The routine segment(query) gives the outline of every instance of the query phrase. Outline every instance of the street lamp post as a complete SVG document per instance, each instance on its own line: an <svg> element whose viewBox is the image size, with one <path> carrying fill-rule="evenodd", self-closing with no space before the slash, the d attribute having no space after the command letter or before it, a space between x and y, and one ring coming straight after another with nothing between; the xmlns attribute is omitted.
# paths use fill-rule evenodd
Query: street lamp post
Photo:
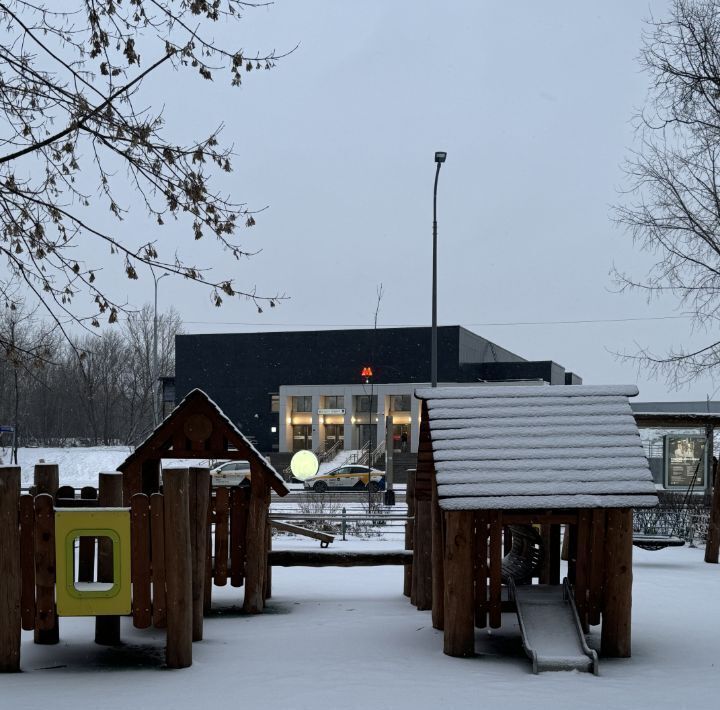
<svg viewBox="0 0 720 710"><path fill-rule="evenodd" d="M158 402L158 380L159 376L158 349L158 325L157 310L158 288L158 282L163 278L171 274L164 273L158 277L155 275L155 271L151 268L154 281L154 300L153 323L153 364L151 392L152 392L153 422L154 427L157 427L159 423Z"/></svg>
<svg viewBox="0 0 720 710"><path fill-rule="evenodd" d="M432 275L432 316L431 339L431 387L437 387L437 188L440 169L441 165L446 161L447 152L435 152L436 171L433 194L433 252Z"/></svg>

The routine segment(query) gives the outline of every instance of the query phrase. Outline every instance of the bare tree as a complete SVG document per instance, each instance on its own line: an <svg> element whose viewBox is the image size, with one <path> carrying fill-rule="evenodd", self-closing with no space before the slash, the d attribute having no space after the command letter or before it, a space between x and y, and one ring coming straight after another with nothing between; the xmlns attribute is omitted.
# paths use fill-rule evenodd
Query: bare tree
<svg viewBox="0 0 720 710"><path fill-rule="evenodd" d="M650 299L663 294L672 294L693 320L695 327L711 334L707 345L693 351L680 345L662 355L645 350L625 356L667 378L671 384L680 385L707 373L714 373L720 362L720 339L711 335L717 332L720 291L720 60L720 2L716 0L673 0L667 19L650 18L640 57L642 66L651 82L645 109L638 118L638 146L625 163L630 185L616 211L616 217L642 249L652 254L656 261L644 278L637 278L619 269L614 273L621 289L642 291Z"/></svg>
<svg viewBox="0 0 720 710"><path fill-rule="evenodd" d="M278 297L237 286L230 278L214 278L203 268L178 257L176 244L161 237L166 221L185 221L191 239L210 235L237 259L248 255L237 241L237 226L255 224L254 211L216 188L212 174L232 171L232 151L220 145L221 124L185 145L168 135L161 109L163 95L142 93L143 81L150 75L191 71L210 81L225 72L229 85L240 86L243 72L273 67L279 56L273 52L251 55L211 39L214 24L237 22L245 11L264 3L218 0L68 0L61 3L36 0L0 0L0 257L0 297L11 305L15 297L8 285L14 277L23 284L24 296L41 304L58 329L67 334L67 324L74 321L99 327L101 314L114 323L124 306L115 299L111 287L119 272L134 280L149 266L207 286L214 304L219 306L225 296L245 296L260 310L264 302L274 306ZM121 232L121 222L134 204L155 223L154 237L138 246ZM101 261L90 261L90 243L99 243L115 256L116 269L103 271ZM97 212L100 204L115 218L117 227L108 230ZM79 294L89 295L92 306L86 311L75 303Z"/></svg>

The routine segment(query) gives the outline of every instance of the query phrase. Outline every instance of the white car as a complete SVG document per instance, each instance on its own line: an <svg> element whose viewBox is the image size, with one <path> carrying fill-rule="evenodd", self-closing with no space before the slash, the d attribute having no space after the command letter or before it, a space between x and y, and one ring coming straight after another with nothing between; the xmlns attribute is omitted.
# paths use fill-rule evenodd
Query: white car
<svg viewBox="0 0 720 710"><path fill-rule="evenodd" d="M318 493L322 493L330 489L355 490L368 490L373 494L385 489L385 475L383 471L376 469L371 469L370 482L368 487L368 467L356 464L348 464L331 471L316 475L304 481L304 487Z"/></svg>
<svg viewBox="0 0 720 710"><path fill-rule="evenodd" d="M249 462L244 460L237 460L224 462L212 469L210 473L213 486L249 486L251 473Z"/></svg>

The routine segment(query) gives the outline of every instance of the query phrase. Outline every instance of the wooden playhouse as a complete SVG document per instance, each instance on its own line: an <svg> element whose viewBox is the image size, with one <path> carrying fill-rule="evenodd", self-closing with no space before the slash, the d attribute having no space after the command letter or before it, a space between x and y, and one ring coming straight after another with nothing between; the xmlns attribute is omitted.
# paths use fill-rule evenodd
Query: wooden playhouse
<svg viewBox="0 0 720 710"><path fill-rule="evenodd" d="M415 395L423 401L416 484L413 600L419 608L431 608L434 627L444 630L444 651L451 656L471 656L475 649L475 628L500 628L503 611L517 611L526 652L532 658L535 670L558 668L598 669L594 652L587 648L584 635L590 626L602 623L601 654L629 658L631 651L632 563L632 509L657 505L657 497L628 399L639 392L634 386L483 386L419 389ZM548 619L555 630L565 626L572 654L560 644L548 643ZM567 584L561 586L561 526L566 530Z"/></svg>

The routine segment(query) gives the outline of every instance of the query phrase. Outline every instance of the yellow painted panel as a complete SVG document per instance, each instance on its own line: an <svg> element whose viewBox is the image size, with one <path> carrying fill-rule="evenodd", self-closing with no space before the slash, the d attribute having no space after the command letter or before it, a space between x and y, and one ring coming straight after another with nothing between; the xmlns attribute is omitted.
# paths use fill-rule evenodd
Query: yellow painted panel
<svg viewBox="0 0 720 710"><path fill-rule="evenodd" d="M56 509L55 514L56 582L56 596L57 612L59 616L80 616L125 615L131 613L131 541L129 509ZM80 537L107 537L113 542L113 582L106 584L99 583L75 585L75 540Z"/></svg>

